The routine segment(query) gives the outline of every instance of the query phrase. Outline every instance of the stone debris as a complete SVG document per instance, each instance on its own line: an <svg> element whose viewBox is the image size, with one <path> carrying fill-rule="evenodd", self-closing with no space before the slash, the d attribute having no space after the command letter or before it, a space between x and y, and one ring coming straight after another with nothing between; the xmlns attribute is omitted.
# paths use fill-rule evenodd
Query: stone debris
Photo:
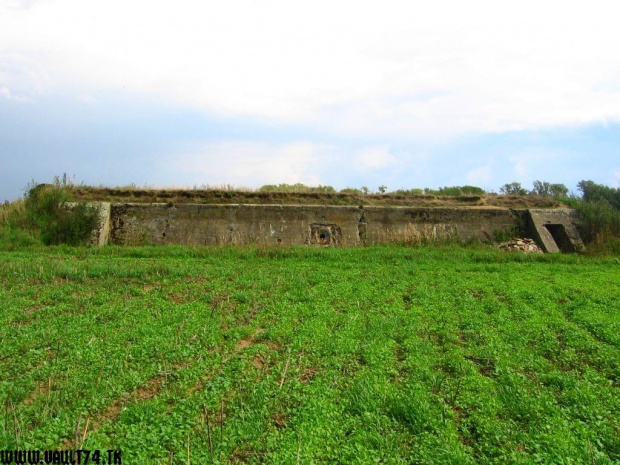
<svg viewBox="0 0 620 465"><path fill-rule="evenodd" d="M518 251L526 253L543 253L543 252L533 239L525 238L518 238L499 244L499 249L505 251Z"/></svg>

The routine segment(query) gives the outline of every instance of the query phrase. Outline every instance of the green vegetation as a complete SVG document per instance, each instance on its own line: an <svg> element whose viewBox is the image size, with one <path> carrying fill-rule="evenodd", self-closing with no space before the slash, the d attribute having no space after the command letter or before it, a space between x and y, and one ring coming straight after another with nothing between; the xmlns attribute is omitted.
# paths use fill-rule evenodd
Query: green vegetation
<svg viewBox="0 0 620 465"><path fill-rule="evenodd" d="M522 185L518 182L508 183L503 185L500 189L500 193L503 195L511 195L524 196L529 194L528 190L522 187Z"/></svg>
<svg viewBox="0 0 620 465"><path fill-rule="evenodd" d="M53 184L31 184L27 189L24 199L10 204L4 205L0 211L0 246L9 247L16 247L30 245L39 240L46 245L54 245L65 244L77 246L86 244L99 224L99 207L83 202L71 203L71 189L66 180L66 175L62 181L56 176Z"/></svg>
<svg viewBox="0 0 620 465"><path fill-rule="evenodd" d="M168 189L138 188L134 186L113 188L85 186L71 186L70 192L73 198L79 201L92 201L152 203L265 204L341 205L445 207L454 206L489 206L511 208L552 208L561 206L560 202L553 197L527 196L520 197L508 196L499 196L492 193L485 193L483 189L475 186L456 186L437 189L399 189L390 192L385 185L378 186L386 191L373 192L366 185L358 189L349 187L338 191L331 186L309 186L297 184L266 185L257 190L246 188L235 188L229 185L217 187L203 186L191 189Z"/></svg>
<svg viewBox="0 0 620 465"><path fill-rule="evenodd" d="M84 202L70 205L71 199L69 190L56 183L52 185L40 185L30 188L25 197L24 203L27 220L36 228L40 230L42 242L46 245L57 245L61 244L76 245L86 244L99 222L99 209Z"/></svg>
<svg viewBox="0 0 620 465"><path fill-rule="evenodd" d="M398 195L409 196L417 196L424 195L424 189L414 188L412 189L399 189L393 192L392 194Z"/></svg>
<svg viewBox="0 0 620 465"><path fill-rule="evenodd" d="M536 180L533 184L533 189L531 192L532 195L560 197L566 196L568 193L568 188L563 184L553 184L548 182Z"/></svg>
<svg viewBox="0 0 620 465"><path fill-rule="evenodd" d="M616 189L589 181L582 181L577 185L582 194L581 198L572 196L561 200L579 212L580 222L579 228L582 238L592 252L600 254L620 254L620 189Z"/></svg>
<svg viewBox="0 0 620 465"><path fill-rule="evenodd" d="M174 464L247 462L252 463L617 463L620 459L620 266L617 260L564 256L506 254L489 249L380 247L349 249L292 249L149 247L70 248L62 246L0 253L0 406L0 448L51 448L122 449L124 463Z"/></svg>
<svg viewBox="0 0 620 465"><path fill-rule="evenodd" d="M353 188L345 188L340 190L340 193L344 194L355 195L363 195L363 193L361 189Z"/></svg>
<svg viewBox="0 0 620 465"><path fill-rule="evenodd" d="M16 248L34 245L41 242L39 233L28 220L23 199L17 201L0 205L0 249L12 248Z"/></svg>
<svg viewBox="0 0 620 465"><path fill-rule="evenodd" d="M608 203L617 210L620 210L620 188L614 188L597 184L592 181L581 181L578 185L579 190L583 193L582 199L586 202L606 202Z"/></svg>
<svg viewBox="0 0 620 465"><path fill-rule="evenodd" d="M331 186L324 186L320 185L315 187L313 186L308 186L301 183L294 184L289 184L267 185L260 187L259 192L306 192L329 193L333 193L338 192Z"/></svg>
<svg viewBox="0 0 620 465"><path fill-rule="evenodd" d="M558 198L568 196L568 189L564 184L556 183L550 183L546 181L541 181L537 180L533 182L533 188L530 192L519 183L515 182L504 184L500 189L500 193L503 195L514 195L519 196L532 195L544 197L551 197Z"/></svg>
<svg viewBox="0 0 620 465"><path fill-rule="evenodd" d="M427 195L446 196L452 196L475 195L484 195L485 193L484 189L474 186L470 186L467 185L463 186L459 186L443 187L436 190L427 188L424 189L424 193Z"/></svg>

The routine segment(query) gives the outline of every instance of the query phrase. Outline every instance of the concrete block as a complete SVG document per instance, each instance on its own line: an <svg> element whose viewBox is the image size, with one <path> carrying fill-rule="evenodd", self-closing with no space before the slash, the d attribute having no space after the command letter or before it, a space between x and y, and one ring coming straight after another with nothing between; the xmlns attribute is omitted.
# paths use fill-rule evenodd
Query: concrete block
<svg viewBox="0 0 620 465"><path fill-rule="evenodd" d="M550 210L540 209L529 209L527 226L528 232L539 244L546 253L569 253L581 251L584 246L577 229L578 219L576 211L571 209L554 209Z"/></svg>

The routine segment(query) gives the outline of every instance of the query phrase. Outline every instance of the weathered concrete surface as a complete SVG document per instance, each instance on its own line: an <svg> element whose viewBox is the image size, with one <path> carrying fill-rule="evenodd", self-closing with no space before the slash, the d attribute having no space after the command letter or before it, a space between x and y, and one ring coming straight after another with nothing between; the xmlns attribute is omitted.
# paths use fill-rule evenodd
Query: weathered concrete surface
<svg viewBox="0 0 620 465"><path fill-rule="evenodd" d="M527 232L536 240L546 253L557 253L561 252L568 253L574 252L582 250L584 246L576 227L578 222L577 211L569 209L555 209L551 210L537 209L528 209Z"/></svg>
<svg viewBox="0 0 620 465"><path fill-rule="evenodd" d="M475 239L492 242L501 232L513 233L518 230L533 238L547 253L579 251L583 248L576 226L578 219L575 211L568 209L512 209L488 207L371 207L292 205L148 204L116 204L102 203L102 222L93 242L100 246L108 243L132 245L151 244L177 244L200 245L249 244L339 246L350 246L370 244L407 243L415 244L453 237L465 240Z"/></svg>
<svg viewBox="0 0 620 465"><path fill-rule="evenodd" d="M510 231L517 228L523 211L498 208L479 207L425 208L399 207L367 207L363 209L366 225L365 244L375 244L395 242L409 242L413 243L456 237L465 240L475 239L493 241L495 232L500 231Z"/></svg>
<svg viewBox="0 0 620 465"><path fill-rule="evenodd" d="M238 244L275 244L290 245L303 244L352 246L362 244L376 244L398 242L409 242L414 243L442 238L457 237L466 240L470 239L493 240L495 231L508 231L516 228L525 212L499 208L471 207L455 208L370 207L293 205L209 205L187 204L112 204L110 242L121 244L180 244L203 245Z"/></svg>
<svg viewBox="0 0 620 465"><path fill-rule="evenodd" d="M111 204L108 202L99 202L100 225L95 231L91 240L91 244L97 246L103 246L108 244L109 240L110 229L111 211Z"/></svg>
<svg viewBox="0 0 620 465"><path fill-rule="evenodd" d="M332 244L331 239L341 245L354 245L358 243L358 225L360 214L359 207L345 207L253 205L140 204L112 204L112 218L111 239L113 243L126 244L181 244L204 245L241 244L276 244L288 245L317 243ZM329 240L319 238L322 230L333 231L336 226L339 234L330 233ZM311 232L319 230L318 236L313 237Z"/></svg>

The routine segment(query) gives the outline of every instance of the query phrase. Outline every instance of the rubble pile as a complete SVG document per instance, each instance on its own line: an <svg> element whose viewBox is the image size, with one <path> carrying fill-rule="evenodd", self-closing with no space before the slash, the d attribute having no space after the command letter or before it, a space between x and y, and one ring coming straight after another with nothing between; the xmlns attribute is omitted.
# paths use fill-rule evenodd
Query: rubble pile
<svg viewBox="0 0 620 465"><path fill-rule="evenodd" d="M499 244L499 249L505 251L520 251L526 253L543 253L543 252L533 239L525 238L518 238Z"/></svg>

